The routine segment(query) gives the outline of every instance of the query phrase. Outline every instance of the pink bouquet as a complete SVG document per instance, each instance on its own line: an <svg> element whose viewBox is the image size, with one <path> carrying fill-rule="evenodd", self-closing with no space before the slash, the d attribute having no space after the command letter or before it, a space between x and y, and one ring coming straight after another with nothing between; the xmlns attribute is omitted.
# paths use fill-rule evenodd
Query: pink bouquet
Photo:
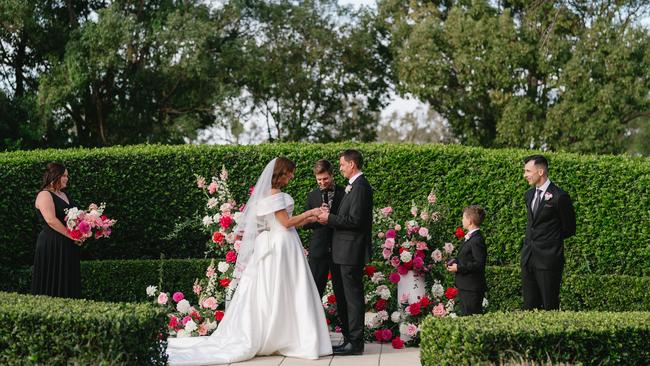
<svg viewBox="0 0 650 366"><path fill-rule="evenodd" d="M87 210L81 210L76 207L64 210L66 214L65 219L67 231L71 238L78 242L82 242L91 237L97 239L110 236L112 227L116 222L116 220L110 219L103 214L105 207L105 203L101 203L99 206L93 203L89 206Z"/></svg>

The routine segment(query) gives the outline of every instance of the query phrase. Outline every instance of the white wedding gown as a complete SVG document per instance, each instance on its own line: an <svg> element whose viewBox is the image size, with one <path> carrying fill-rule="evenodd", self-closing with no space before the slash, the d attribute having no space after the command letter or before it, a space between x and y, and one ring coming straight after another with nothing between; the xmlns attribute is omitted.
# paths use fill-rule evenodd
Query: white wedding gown
<svg viewBox="0 0 650 366"><path fill-rule="evenodd" d="M220 324L212 335L204 337L170 338L167 351L170 365L206 365L235 362L251 359L257 355L277 354L295 358L314 359L333 353L323 307L305 257L300 239L294 228L287 229L276 221L274 212L285 208L291 217L295 203L290 195L281 192L262 199L259 204L257 214L268 226L269 230L261 232L255 240L253 256L242 274L239 284Z"/></svg>

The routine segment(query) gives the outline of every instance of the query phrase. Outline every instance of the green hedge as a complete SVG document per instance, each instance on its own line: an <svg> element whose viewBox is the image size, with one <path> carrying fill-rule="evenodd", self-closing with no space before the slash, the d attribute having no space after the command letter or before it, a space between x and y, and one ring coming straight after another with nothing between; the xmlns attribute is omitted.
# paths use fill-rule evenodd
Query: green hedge
<svg viewBox="0 0 650 366"><path fill-rule="evenodd" d="M162 278L162 291L181 291L191 297L193 281L202 276L210 261L206 259L188 259L182 260L170 259L168 260L124 260L86 261L82 262L82 297L92 300L105 301L148 301L145 290L148 285L159 286ZM561 289L561 306L563 310L634 311L650 311L650 278L621 275L588 275L574 274L565 276ZM500 267L488 266L486 272L489 291L486 296L489 302L488 311L511 311L521 309L522 304L520 271L517 267ZM24 292L29 292L29 280L31 273L28 267L14 273L23 277L5 282L19 283L24 285L0 289Z"/></svg>
<svg viewBox="0 0 650 366"><path fill-rule="evenodd" d="M297 161L296 178L287 188L300 208L307 192L315 186L311 171L312 162L321 158L336 160L337 153L345 147L359 148L365 155L367 166L363 169L375 189L376 206L391 205L407 215L412 199L422 199L434 187L442 204L449 208L450 226L460 221L462 206L474 203L483 205L489 213L483 227L489 247L489 262L493 265L516 265L525 229L526 214L523 196L528 187L522 176L522 158L533 152L522 150L493 150L452 145L368 144L271 144L256 146L138 146L92 149L44 150L0 154L0 247L3 253L0 265L31 264L35 239L38 231L33 204L45 163L52 160L62 161L70 168L70 195L81 204L104 201L108 204L106 213L119 221L111 239L91 243L84 253L85 259L126 259L157 258L162 252L169 258L202 257L207 236L194 230L185 230L177 240L163 240L177 222L197 212L204 202L194 180L194 173L208 175L217 172L223 164L229 169L233 194L242 201L266 163L276 155L285 155ZM650 275L650 182L650 159L619 156L584 156L575 154L549 153L551 179L572 195L575 204L578 225L577 235L566 242L567 271L577 273ZM338 183L343 181L337 173Z"/></svg>
<svg viewBox="0 0 650 366"><path fill-rule="evenodd" d="M80 300L50 298L43 296L20 295L13 293L0 293L0 364L9 365L143 365L166 365L166 316L162 309L149 304L105 303Z"/></svg>
<svg viewBox="0 0 650 366"><path fill-rule="evenodd" d="M427 317L421 327L420 357L423 365L471 365L489 363L501 364L510 361L531 361L542 364L563 362L573 364L596 365L650 365L650 349L647 344L650 337L650 312L510 312L504 313L498 312L484 315L460 318L439 318Z"/></svg>

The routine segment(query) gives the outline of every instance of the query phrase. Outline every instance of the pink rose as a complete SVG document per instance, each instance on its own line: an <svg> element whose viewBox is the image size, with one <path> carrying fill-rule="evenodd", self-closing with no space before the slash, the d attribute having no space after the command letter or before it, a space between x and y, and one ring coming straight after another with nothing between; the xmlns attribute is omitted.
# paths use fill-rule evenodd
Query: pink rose
<svg viewBox="0 0 650 366"><path fill-rule="evenodd" d="M400 231L402 229L401 225L397 224L396 224L394 228L396 232L397 231Z"/></svg>
<svg viewBox="0 0 650 366"><path fill-rule="evenodd" d="M383 246L388 249L393 249L393 248L395 244L395 240L392 238L386 239Z"/></svg>
<svg viewBox="0 0 650 366"><path fill-rule="evenodd" d="M392 331L389 329L386 329L382 330L382 340L386 342L391 340L392 336Z"/></svg>
<svg viewBox="0 0 650 366"><path fill-rule="evenodd" d="M432 311L432 314L436 317L441 317L445 316L446 312L444 305L441 303L440 303L434 307Z"/></svg>
<svg viewBox="0 0 650 366"><path fill-rule="evenodd" d="M391 257L392 251L390 249L386 248L384 248L382 252L384 259L388 260L387 259Z"/></svg>
<svg viewBox="0 0 650 366"><path fill-rule="evenodd" d="M444 250L447 254L451 254L452 253L454 249L454 245L453 244L448 242L444 244Z"/></svg>
<svg viewBox="0 0 650 366"><path fill-rule="evenodd" d="M90 225L87 221L83 220L81 221L80 221L77 227L77 228L81 233L86 234L91 230L91 226Z"/></svg>
<svg viewBox="0 0 650 366"><path fill-rule="evenodd" d="M432 259L436 262L440 262L442 259L442 252L438 249L437 249L432 252Z"/></svg>
<svg viewBox="0 0 650 366"><path fill-rule="evenodd" d="M410 336L414 336L418 331L418 327L414 324L408 324L406 329L406 333Z"/></svg>
<svg viewBox="0 0 650 366"><path fill-rule="evenodd" d="M427 237L429 233L428 229L425 227L421 227L418 232L419 235L423 237Z"/></svg>
<svg viewBox="0 0 650 366"><path fill-rule="evenodd" d="M241 242L240 240L236 240L234 244L233 243L233 248L236 252L240 252L239 251L241 247Z"/></svg>
<svg viewBox="0 0 650 366"><path fill-rule="evenodd" d="M211 296L203 300L201 307L208 309L215 310L216 310L218 304L215 298Z"/></svg>
<svg viewBox="0 0 650 366"><path fill-rule="evenodd" d="M421 241L416 243L416 249L422 251L427 249L427 243Z"/></svg>
<svg viewBox="0 0 650 366"><path fill-rule="evenodd" d="M393 211L392 207L388 206L390 207L385 207L380 210L381 214L385 216L389 216Z"/></svg>
<svg viewBox="0 0 650 366"><path fill-rule="evenodd" d="M399 282L401 278L401 277L398 273L394 272L389 275L389 280L390 282L395 284Z"/></svg>
<svg viewBox="0 0 650 366"><path fill-rule="evenodd" d="M394 267L398 267L400 263L400 258L396 256L393 256L391 259L391 265Z"/></svg>
<svg viewBox="0 0 650 366"><path fill-rule="evenodd" d="M216 191L218 187L217 183L212 181L208 187L209 194L214 194Z"/></svg>
<svg viewBox="0 0 650 366"><path fill-rule="evenodd" d="M424 263L423 259L421 257L417 257L413 259L413 267L416 269L420 269L423 267Z"/></svg>
<svg viewBox="0 0 650 366"><path fill-rule="evenodd" d="M208 330L208 325L207 327L206 323L201 323L198 327L198 332L199 336L204 336L206 335Z"/></svg>
<svg viewBox="0 0 650 366"><path fill-rule="evenodd" d="M386 233L386 238L394 238L396 237L396 233L395 230L391 229L389 229Z"/></svg>
<svg viewBox="0 0 650 366"><path fill-rule="evenodd" d="M168 296L166 293L162 292L159 295L157 300L159 305L164 305L166 304L168 300Z"/></svg>
<svg viewBox="0 0 650 366"><path fill-rule="evenodd" d="M184 294L181 292L175 292L172 296L173 301L177 303L182 300L184 299Z"/></svg>
<svg viewBox="0 0 650 366"><path fill-rule="evenodd" d="M188 315L184 317L181 322L182 325L186 325L188 322L192 320L192 317Z"/></svg>

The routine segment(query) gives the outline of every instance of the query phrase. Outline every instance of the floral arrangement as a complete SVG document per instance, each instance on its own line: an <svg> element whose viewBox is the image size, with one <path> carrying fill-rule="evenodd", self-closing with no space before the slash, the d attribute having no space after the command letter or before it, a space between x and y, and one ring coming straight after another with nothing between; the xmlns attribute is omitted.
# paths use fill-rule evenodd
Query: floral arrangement
<svg viewBox="0 0 650 366"><path fill-rule="evenodd" d="M112 227L117 221L113 219L110 219L103 214L105 207L105 202L98 205L91 203L86 211L75 207L63 210L66 214L65 219L67 232L71 238L80 243L82 243L89 238L93 237L97 239L104 237L109 237L112 231Z"/></svg>

